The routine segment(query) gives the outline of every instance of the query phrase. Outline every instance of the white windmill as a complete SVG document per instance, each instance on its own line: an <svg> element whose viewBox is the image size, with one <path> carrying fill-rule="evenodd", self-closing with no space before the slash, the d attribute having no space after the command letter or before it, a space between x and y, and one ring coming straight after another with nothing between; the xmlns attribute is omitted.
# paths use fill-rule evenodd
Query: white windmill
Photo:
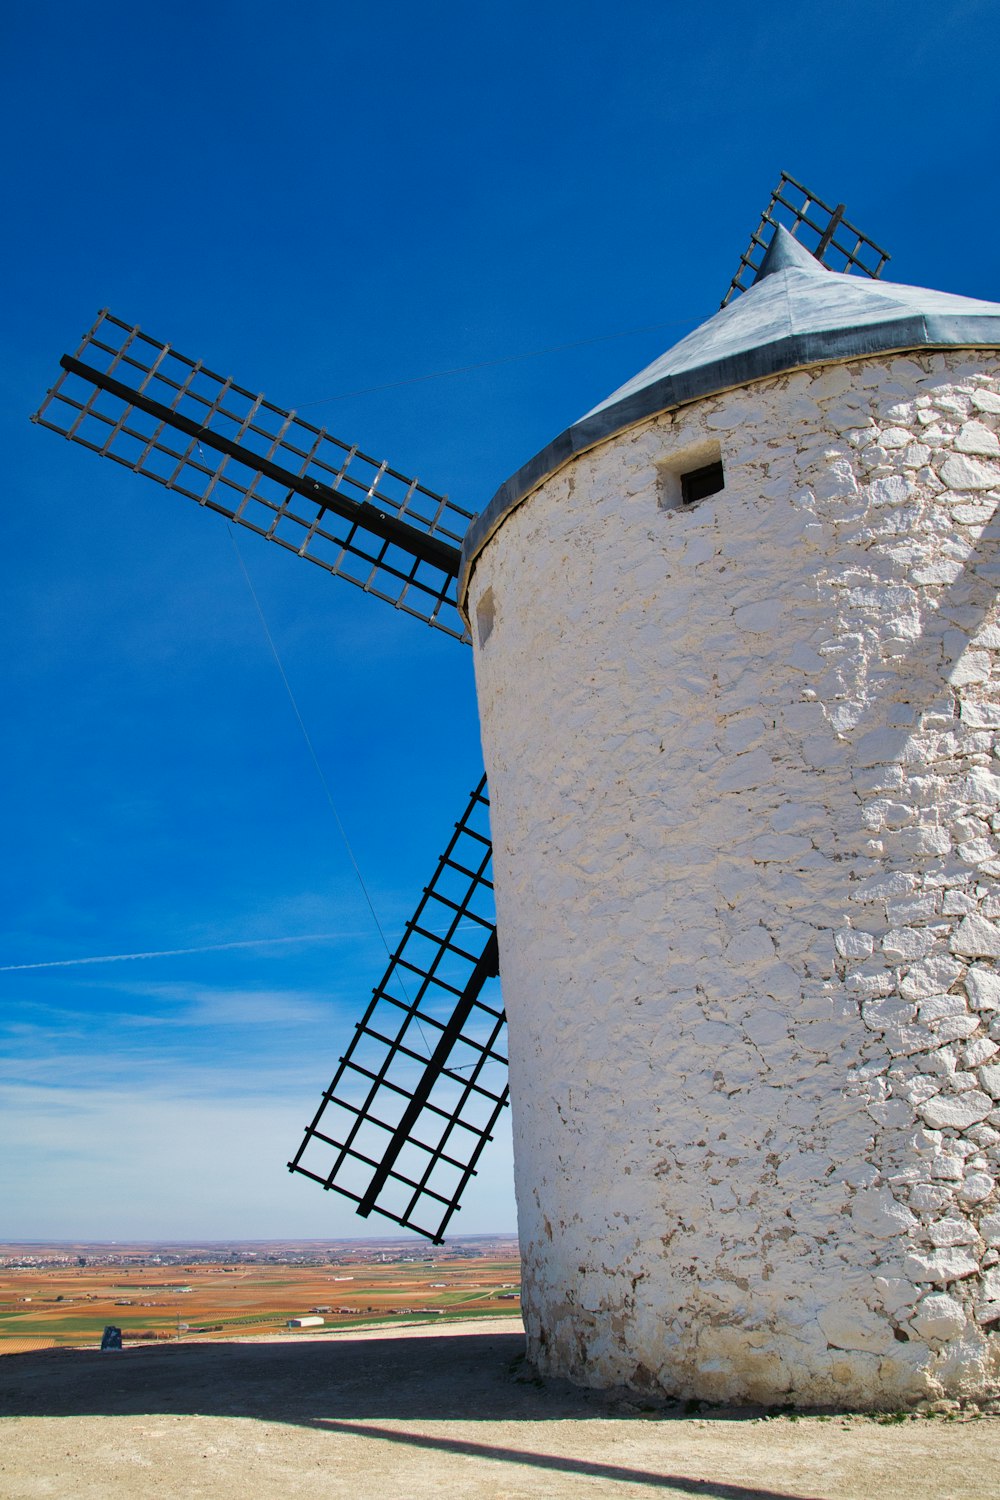
<svg viewBox="0 0 1000 1500"><path fill-rule="evenodd" d="M1000 924L1000 778L992 767L1000 710L993 513L1000 500L1000 305L880 282L886 254L793 180L783 177L721 311L537 455L476 518L106 315L87 337L37 418L473 643L495 847L498 946L493 924L485 785L477 788L291 1167L439 1240L506 1098L503 1016L509 1017L517 1192L529 1354L541 1368L581 1381L708 1398L885 1405L941 1393L980 1396L998 1391L1000 1098ZM504 1010L487 986L500 964Z"/></svg>

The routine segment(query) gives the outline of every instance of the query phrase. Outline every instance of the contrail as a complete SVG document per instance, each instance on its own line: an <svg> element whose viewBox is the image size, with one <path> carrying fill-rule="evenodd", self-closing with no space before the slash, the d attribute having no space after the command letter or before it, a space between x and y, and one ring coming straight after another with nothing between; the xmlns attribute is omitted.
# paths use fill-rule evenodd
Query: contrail
<svg viewBox="0 0 1000 1500"><path fill-rule="evenodd" d="M290 937L270 938L237 941L165 950L94 956L61 960L0 966L0 973L9 972L169 957L260 946L328 941L366 935L358 933L323 933Z"/></svg>

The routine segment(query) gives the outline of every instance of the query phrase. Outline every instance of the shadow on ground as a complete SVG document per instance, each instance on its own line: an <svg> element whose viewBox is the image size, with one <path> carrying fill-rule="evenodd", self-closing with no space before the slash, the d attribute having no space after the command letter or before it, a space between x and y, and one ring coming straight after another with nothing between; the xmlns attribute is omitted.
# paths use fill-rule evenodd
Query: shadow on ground
<svg viewBox="0 0 1000 1500"><path fill-rule="evenodd" d="M86 1350L49 1350L6 1356L0 1361L0 1417L122 1417L167 1414L253 1419L452 1454L632 1485L645 1485L718 1500L810 1500L798 1494L628 1467L538 1451L536 1428L531 1446L499 1445L435 1433L413 1432L379 1424L413 1421L531 1423L644 1418L641 1409L624 1397L534 1378L523 1362L524 1339L521 1333L487 1333L462 1336L383 1337L360 1340L284 1340L255 1344L224 1342L137 1347L114 1353ZM759 1410L704 1413L712 1422L737 1424ZM683 1416L681 1407L651 1411L657 1417Z"/></svg>

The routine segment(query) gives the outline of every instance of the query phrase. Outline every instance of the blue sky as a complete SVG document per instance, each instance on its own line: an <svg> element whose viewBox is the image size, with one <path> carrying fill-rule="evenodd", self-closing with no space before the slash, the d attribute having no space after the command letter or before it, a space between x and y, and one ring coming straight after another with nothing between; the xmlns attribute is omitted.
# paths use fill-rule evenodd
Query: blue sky
<svg viewBox="0 0 1000 1500"><path fill-rule="evenodd" d="M544 443L716 308L781 168L833 201L893 253L889 278L998 299L998 7L994 0L843 0L842 4L618 3L355 5L178 0L169 7L12 1L6 9L4 75L6 352L0 367L6 472L2 620L4 844L0 966L46 964L110 954L205 948L175 957L0 971L0 1238L309 1237L374 1232L338 1199L283 1171L385 956L292 714L223 524L194 506L28 424L27 418L101 305L475 509ZM251 537L242 551L383 926L394 940L481 769L469 651ZM455 1226L470 1232L514 1227L509 1143L498 1141Z"/></svg>

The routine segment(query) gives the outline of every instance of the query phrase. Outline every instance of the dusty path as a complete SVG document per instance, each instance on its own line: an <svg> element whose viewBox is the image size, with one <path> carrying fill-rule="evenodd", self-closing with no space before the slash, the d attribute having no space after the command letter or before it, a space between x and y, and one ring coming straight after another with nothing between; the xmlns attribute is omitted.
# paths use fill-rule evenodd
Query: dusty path
<svg viewBox="0 0 1000 1500"><path fill-rule="evenodd" d="M722 1500L889 1500L1000 1500L1000 1417L952 1421L934 1417L885 1426L863 1417L765 1419L758 1413L648 1414L619 1399L529 1378L519 1360L523 1340L506 1319L463 1326L381 1330L347 1335L138 1347L117 1355L79 1350L33 1352L0 1358L0 1497L4 1500L175 1500L397 1500L452 1500L575 1500L582 1496L638 1497L656 1493Z"/></svg>

